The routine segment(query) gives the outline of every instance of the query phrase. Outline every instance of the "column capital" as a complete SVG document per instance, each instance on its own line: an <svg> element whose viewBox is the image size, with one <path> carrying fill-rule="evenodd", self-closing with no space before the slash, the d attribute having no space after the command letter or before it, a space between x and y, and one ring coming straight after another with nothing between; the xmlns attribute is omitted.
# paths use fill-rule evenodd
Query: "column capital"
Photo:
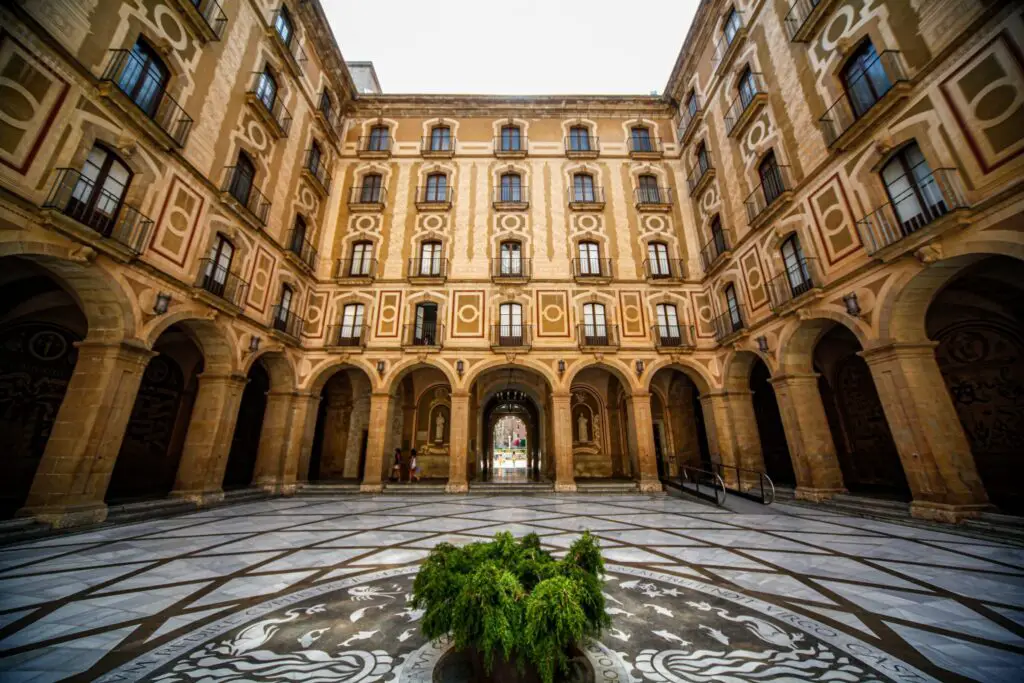
<svg viewBox="0 0 1024 683"><path fill-rule="evenodd" d="M719 389L715 389L699 394L699 398L727 398L735 396L747 396L752 395L753 391Z"/></svg>
<svg viewBox="0 0 1024 683"><path fill-rule="evenodd" d="M124 360L138 360L142 362L147 362L158 354L137 340L103 341L97 341L86 339L81 341L73 342L73 345L81 351L92 351L98 353L106 351L114 352Z"/></svg>
<svg viewBox="0 0 1024 683"><path fill-rule="evenodd" d="M223 373L204 372L198 375L201 384L214 382L235 383L243 385L248 382L248 376L237 372Z"/></svg>
<svg viewBox="0 0 1024 683"><path fill-rule="evenodd" d="M470 395L468 390L453 390L450 395L452 401L457 399L462 400L469 400Z"/></svg>
<svg viewBox="0 0 1024 683"><path fill-rule="evenodd" d="M875 361L898 356L907 357L917 356L922 357L933 357L935 349L939 342L928 340L916 342L887 342L876 344L864 349L857 353L869 363Z"/></svg>
<svg viewBox="0 0 1024 683"><path fill-rule="evenodd" d="M811 372L809 373L790 373L774 376L769 378L769 383L773 385L779 384L783 385L792 382L808 382L812 381L816 382L820 376L820 373Z"/></svg>

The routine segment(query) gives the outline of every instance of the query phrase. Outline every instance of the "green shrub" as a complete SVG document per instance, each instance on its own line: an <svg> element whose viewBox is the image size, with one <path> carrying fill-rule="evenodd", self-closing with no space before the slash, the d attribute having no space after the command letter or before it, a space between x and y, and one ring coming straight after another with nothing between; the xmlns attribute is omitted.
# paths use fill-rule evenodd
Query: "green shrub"
<svg viewBox="0 0 1024 683"><path fill-rule="evenodd" d="M493 540L457 547L443 542L432 550L414 581L412 607L425 610L421 623L424 635L433 640L448 636L456 649L476 648L483 656L486 669L490 672L496 652L506 659L532 663L545 683L552 683L557 670L568 671L568 648L587 637L595 637L611 622L606 612L600 577L604 567L597 540L587 532L574 542L563 560L556 560L540 546L540 539L533 533L518 541L508 532L496 534Z"/></svg>

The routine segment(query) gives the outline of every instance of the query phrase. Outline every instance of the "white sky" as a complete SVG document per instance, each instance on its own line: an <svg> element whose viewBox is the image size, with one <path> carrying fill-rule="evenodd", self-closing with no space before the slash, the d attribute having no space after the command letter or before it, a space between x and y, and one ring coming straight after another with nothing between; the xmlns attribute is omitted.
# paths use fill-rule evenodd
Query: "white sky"
<svg viewBox="0 0 1024 683"><path fill-rule="evenodd" d="M321 0L346 61L373 61L384 93L517 94L647 94L663 90L700 0L330 0Z"/></svg>

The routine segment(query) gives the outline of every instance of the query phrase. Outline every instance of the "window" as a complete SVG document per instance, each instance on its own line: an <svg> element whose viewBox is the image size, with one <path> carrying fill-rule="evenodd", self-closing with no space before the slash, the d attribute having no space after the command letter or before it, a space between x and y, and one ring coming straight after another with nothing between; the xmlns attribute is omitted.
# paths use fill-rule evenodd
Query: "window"
<svg viewBox="0 0 1024 683"><path fill-rule="evenodd" d="M361 241L353 244L352 249L352 255L349 272L350 277L367 277L371 274L373 251L373 244L368 241Z"/></svg>
<svg viewBox="0 0 1024 683"><path fill-rule="evenodd" d="M236 163L229 187L229 193L238 201L244 205L248 205L249 200L253 186L255 173L255 168L253 163L249 156L243 151L239 151Z"/></svg>
<svg viewBox="0 0 1024 683"><path fill-rule="evenodd" d="M660 191L658 185L658 181L656 176L648 174L639 175L638 181L639 199L641 204L657 204L661 203Z"/></svg>
<svg viewBox="0 0 1024 683"><path fill-rule="evenodd" d="M881 172L887 192L900 224L902 234L907 235L948 212L948 208L934 176L917 143L915 142L905 146L888 161Z"/></svg>
<svg viewBox="0 0 1024 683"><path fill-rule="evenodd" d="M287 331L288 322L290 314L290 308L292 304L293 295L293 291L289 285L282 285L280 301L274 321L274 328L283 331Z"/></svg>
<svg viewBox="0 0 1024 683"><path fill-rule="evenodd" d="M666 244L661 242L650 242L648 245L648 259L651 277L656 278L663 278L671 276L671 266L668 255L668 249Z"/></svg>
<svg viewBox="0 0 1024 683"><path fill-rule="evenodd" d="M521 144L521 132L519 127L514 125L504 125L501 130L500 149L503 151L519 151L522 149Z"/></svg>
<svg viewBox="0 0 1024 683"><path fill-rule="evenodd" d="M420 262L419 275L422 277L438 277L442 275L441 264L442 264L441 247L441 243L436 241L429 241L421 244L420 253Z"/></svg>
<svg viewBox="0 0 1024 683"><path fill-rule="evenodd" d="M583 305L584 331L584 336L587 343L594 344L608 343L608 331L606 323L605 308L603 304L595 303L588 303Z"/></svg>
<svg viewBox="0 0 1024 683"><path fill-rule="evenodd" d="M65 212L106 236L110 235L132 177L132 172L122 160L104 147L97 145L91 149L74 186Z"/></svg>
<svg viewBox="0 0 1024 683"><path fill-rule="evenodd" d="M504 276L520 276L523 274L522 253L522 248L520 242L503 242L500 246L500 274Z"/></svg>
<svg viewBox="0 0 1024 683"><path fill-rule="evenodd" d="M517 303L505 303L500 305L499 314L500 323L499 326L499 343L503 345L522 345L524 333L522 319L522 306Z"/></svg>
<svg viewBox="0 0 1024 683"><path fill-rule="evenodd" d="M505 202L523 202L522 195L521 176L517 173L504 173L500 179L501 188L500 195L500 201Z"/></svg>
<svg viewBox="0 0 1024 683"><path fill-rule="evenodd" d="M311 144L308 160L308 169L315 174L319 172L322 156L322 151L315 139Z"/></svg>
<svg viewBox="0 0 1024 683"><path fill-rule="evenodd" d="M359 203L378 203L381 201L382 177L379 173L368 173L363 177L360 192Z"/></svg>
<svg viewBox="0 0 1024 683"><path fill-rule="evenodd" d="M152 118L155 114L169 76L169 70L152 47L140 38L136 42L128 55L118 81L118 87L143 111Z"/></svg>
<svg viewBox="0 0 1024 683"><path fill-rule="evenodd" d="M427 180L426 193L425 202L446 202L448 198L447 187L447 176L441 172L428 175Z"/></svg>
<svg viewBox="0 0 1024 683"><path fill-rule="evenodd" d="M233 244L222 235L218 234L206 266L203 283L204 289L218 296L223 296L225 291L228 277L230 273L234 250Z"/></svg>
<svg viewBox="0 0 1024 683"><path fill-rule="evenodd" d="M596 202L593 177L585 173L576 173L573 178L573 185L574 189L573 200L576 202Z"/></svg>
<svg viewBox="0 0 1024 683"><path fill-rule="evenodd" d="M601 268L600 249L599 244L595 242L580 242L578 246L579 260L579 275L585 275L598 276L602 274Z"/></svg>
<svg viewBox="0 0 1024 683"><path fill-rule="evenodd" d="M293 35L293 27L289 12L283 4L275 17L274 22L274 27L279 37L284 44L289 46Z"/></svg>
<svg viewBox="0 0 1024 683"><path fill-rule="evenodd" d="M431 303L421 303L416 306L415 321L413 333L413 345L434 346L439 338L437 326L438 314L438 309L437 304Z"/></svg>
<svg viewBox="0 0 1024 683"><path fill-rule="evenodd" d="M569 149L572 151L590 151L591 149L589 133L589 129L584 126L574 126L570 129L569 142Z"/></svg>
<svg viewBox="0 0 1024 683"><path fill-rule="evenodd" d="M698 104L697 97L695 91L691 90L688 96L686 103L686 109L688 113L691 118L697 114L698 108Z"/></svg>
<svg viewBox="0 0 1024 683"><path fill-rule="evenodd" d="M813 285L811 279L807 262L805 258L797 234L792 234L784 241L781 248L783 263L792 294L795 297L810 290Z"/></svg>
<svg viewBox="0 0 1024 683"><path fill-rule="evenodd" d="M662 345L679 345L681 336L678 321L676 306L671 304L658 304L656 307L656 314L659 339Z"/></svg>
<svg viewBox="0 0 1024 683"><path fill-rule="evenodd" d="M341 326L339 337L343 340L361 339L364 316L364 304L356 304L348 304L344 306L343 310Z"/></svg>
<svg viewBox="0 0 1024 683"><path fill-rule="evenodd" d="M302 253L307 232L307 225L303 217L297 214L295 219L294 226L290 248L293 253L302 255Z"/></svg>
<svg viewBox="0 0 1024 683"><path fill-rule="evenodd" d="M723 26L723 31L727 44L731 44L738 32L742 27L739 13L733 7L729 13Z"/></svg>
<svg viewBox="0 0 1024 683"><path fill-rule="evenodd" d="M711 231L712 241L715 247L715 255L717 255L725 252L727 248L724 233L719 216L715 215L712 219L710 227Z"/></svg>
<svg viewBox="0 0 1024 683"><path fill-rule="evenodd" d="M731 323L732 331L736 331L742 328L743 324L739 303L737 297L735 288L733 284L728 284L724 291L730 323Z"/></svg>
<svg viewBox="0 0 1024 683"><path fill-rule="evenodd" d="M753 74L748 66L743 71L737 85L742 109L745 111L759 91Z"/></svg>
<svg viewBox="0 0 1024 683"><path fill-rule="evenodd" d="M389 148L389 129L385 126L378 125L371 129L369 140L368 151L387 151Z"/></svg>
<svg viewBox="0 0 1024 683"><path fill-rule="evenodd" d="M697 149L696 155L698 172L696 176L697 179L702 178L704 174L710 166L709 158L706 146L704 142L701 142Z"/></svg>
<svg viewBox="0 0 1024 683"><path fill-rule="evenodd" d="M325 88L321 95L319 106L319 110L328 122L332 122L333 105L331 96L328 90Z"/></svg>
<svg viewBox="0 0 1024 683"><path fill-rule="evenodd" d="M431 130L430 147L430 151L451 151L452 147L451 142L451 131L449 127L445 126L436 126Z"/></svg>
<svg viewBox="0 0 1024 683"><path fill-rule="evenodd" d="M762 186L766 205L770 205L786 190L783 181L780 170L773 152L769 151L758 167L758 171Z"/></svg>
<svg viewBox="0 0 1024 683"><path fill-rule="evenodd" d="M268 111L272 112L276 101L277 91L277 83L270 70L269 67L265 67L259 77L256 92L256 96Z"/></svg>
<svg viewBox="0 0 1024 683"><path fill-rule="evenodd" d="M841 79L852 109L854 117L858 118L868 111L892 86L879 57L870 41L865 41L846 62L841 73Z"/></svg>
<svg viewBox="0 0 1024 683"><path fill-rule="evenodd" d="M631 129L631 140L632 144L631 149L635 152L652 152L652 144L650 132L646 127L640 126L636 126Z"/></svg>

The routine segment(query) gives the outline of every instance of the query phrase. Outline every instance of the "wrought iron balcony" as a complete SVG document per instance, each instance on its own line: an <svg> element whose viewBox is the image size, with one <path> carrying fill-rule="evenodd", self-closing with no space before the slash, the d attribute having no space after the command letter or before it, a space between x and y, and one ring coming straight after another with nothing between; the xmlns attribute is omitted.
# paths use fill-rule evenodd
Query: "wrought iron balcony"
<svg viewBox="0 0 1024 683"><path fill-rule="evenodd" d="M789 37L792 42L809 42L813 37L816 29L824 17L828 15L833 0L794 0L784 20Z"/></svg>
<svg viewBox="0 0 1024 683"><path fill-rule="evenodd" d="M711 319L714 330L715 338L719 343L743 331L747 327L746 318L745 307L739 304L737 309L733 312L728 311Z"/></svg>
<svg viewBox="0 0 1024 683"><path fill-rule="evenodd" d="M355 210L378 210L383 209L387 202L387 188L379 185L365 185L355 186L350 189L349 196L349 207Z"/></svg>
<svg viewBox="0 0 1024 683"><path fill-rule="evenodd" d="M491 258L491 276L494 281L522 281L530 279L532 272L532 259L517 257Z"/></svg>
<svg viewBox="0 0 1024 683"><path fill-rule="evenodd" d="M528 140L525 135L513 136L502 136L500 135L493 138L493 146L495 155L499 157L513 158L526 157L528 149Z"/></svg>
<svg viewBox="0 0 1024 683"><path fill-rule="evenodd" d="M666 211L670 209L672 205L672 188L667 186L649 186L645 187L641 186L634 189L634 199L635 207L641 211Z"/></svg>
<svg viewBox="0 0 1024 683"><path fill-rule="evenodd" d="M219 3L215 0L177 0L177 3L188 21L197 27L206 40L221 40L228 20Z"/></svg>
<svg viewBox="0 0 1024 683"><path fill-rule="evenodd" d="M703 268L706 273L710 272L730 250L730 246L728 240L724 231L713 233L712 238L702 246L700 253L700 257Z"/></svg>
<svg viewBox="0 0 1024 683"><path fill-rule="evenodd" d="M715 44L714 51L711 60L711 73L714 74L720 69L728 66L738 50L738 47L746 36L747 30L742 12L734 10L739 22L738 26L734 34L731 38L728 33L723 33Z"/></svg>
<svg viewBox="0 0 1024 683"><path fill-rule="evenodd" d="M292 121L291 113L285 106L279 92L268 90L266 84L261 88L261 81L263 77L263 72L254 72L253 81L247 93L247 99L257 113L269 127L273 136L280 139L285 137L289 134Z"/></svg>
<svg viewBox="0 0 1024 683"><path fill-rule="evenodd" d="M215 296L238 308L242 307L245 296L249 283L227 269L216 264L212 259L204 258L199 260L199 271L196 283L197 288Z"/></svg>
<svg viewBox="0 0 1024 683"><path fill-rule="evenodd" d="M687 351L692 350L696 347L695 338L695 331L692 325L682 325L677 323L662 325L658 324L651 326L651 335L654 340L655 346L658 351L668 352Z"/></svg>
<svg viewBox="0 0 1024 683"><path fill-rule="evenodd" d="M178 147L184 147L194 121L173 97L168 94L165 87L154 82L147 72L145 63L129 49L115 49L110 51L110 59L100 78L112 94L116 93L120 101L122 97L128 113L138 112L142 114L140 121L155 127L154 133L164 137Z"/></svg>
<svg viewBox="0 0 1024 683"><path fill-rule="evenodd" d="M495 348L516 348L523 349L528 348L532 345L531 325L500 323L491 326L491 346Z"/></svg>
<svg viewBox="0 0 1024 683"><path fill-rule="evenodd" d="M304 231L297 231L293 229L289 233L286 244L288 253L293 256L303 265L311 270L315 269L317 262L318 252L314 245L306 239Z"/></svg>
<svg viewBox="0 0 1024 683"><path fill-rule="evenodd" d="M418 210L446 210L451 208L453 199L454 189L449 186L431 186L417 186L415 203Z"/></svg>
<svg viewBox="0 0 1024 683"><path fill-rule="evenodd" d="M645 259L643 262L643 267L646 279L650 281L657 281L670 282L685 279L685 261L681 259Z"/></svg>
<svg viewBox="0 0 1024 683"><path fill-rule="evenodd" d="M408 279L446 279L448 272L448 259L439 257L420 257L409 259L408 270Z"/></svg>
<svg viewBox="0 0 1024 683"><path fill-rule="evenodd" d="M302 73L301 69L301 65L307 61L307 57L304 51L300 45L295 33L294 24L292 30L286 37L282 36L276 28L278 17L284 9L280 8L272 14L270 25L270 31L273 35L278 45L286 56L289 67L293 70L296 77L301 77ZM291 22L291 18L287 21Z"/></svg>
<svg viewBox="0 0 1024 683"><path fill-rule="evenodd" d="M889 110L909 93L910 83L903 66L901 54L897 51L884 51L873 58L871 62L864 65L864 69L855 79L848 83L842 94L829 108L819 120L827 145L844 150L858 139Z"/></svg>
<svg viewBox="0 0 1024 683"><path fill-rule="evenodd" d="M261 226L265 226L271 204L266 198L253 184L253 178L234 166L225 167L225 176L221 186L221 193L235 202Z"/></svg>
<svg viewBox="0 0 1024 683"><path fill-rule="evenodd" d="M664 150L661 138L657 136L641 137L635 137L631 135L627 138L628 152L632 158L659 158L663 155Z"/></svg>
<svg viewBox="0 0 1024 683"><path fill-rule="evenodd" d="M440 349L443 345L445 336L445 328L444 324L436 321L405 324L403 336L403 345L407 347L428 348Z"/></svg>
<svg viewBox="0 0 1024 683"><path fill-rule="evenodd" d="M727 136L738 136L768 99L766 83L762 73L751 73L750 86L741 85L740 90L730 105L724 117Z"/></svg>
<svg viewBox="0 0 1024 683"><path fill-rule="evenodd" d="M817 258L799 258L796 263L787 264L783 272L775 276L769 281L770 307L772 311L778 313L800 297L821 287L823 283L820 277Z"/></svg>
<svg viewBox="0 0 1024 683"><path fill-rule="evenodd" d="M456 137L442 137L436 138L432 136L423 136L421 139L421 155L425 157L453 157L456 149Z"/></svg>
<svg viewBox="0 0 1024 683"><path fill-rule="evenodd" d="M612 258L572 258L573 277L579 280L593 279L598 280L602 279L607 280L612 278Z"/></svg>
<svg viewBox="0 0 1024 683"><path fill-rule="evenodd" d="M332 177L326 167L322 154L314 154L314 150L311 148L306 151L306 158L303 168L313 180L315 186L319 188L324 195L329 195Z"/></svg>
<svg viewBox="0 0 1024 683"><path fill-rule="evenodd" d="M907 190L857 221L857 229L867 252L872 255L886 247L901 241L951 213L970 207L956 169L950 168L939 168L919 178L915 173L914 180L908 184Z"/></svg>
<svg viewBox="0 0 1024 683"><path fill-rule="evenodd" d="M339 259L336 264L334 277L340 279L349 279L372 280L376 277L377 267L377 259L373 258L346 258L344 259Z"/></svg>
<svg viewBox="0 0 1024 683"><path fill-rule="evenodd" d="M567 158L595 158L599 156L600 144L599 136L589 136L584 138L569 136L564 136L564 146Z"/></svg>
<svg viewBox="0 0 1024 683"><path fill-rule="evenodd" d="M326 347L341 347L347 349L361 349L365 348L369 334L369 328L365 325L361 325L347 324L343 322L328 326L327 335L325 342Z"/></svg>
<svg viewBox="0 0 1024 683"><path fill-rule="evenodd" d="M122 198L114 195L102 188L95 188L93 181L85 177L77 170L69 168L59 168L43 207L60 213L87 227L102 237L110 239L134 255L140 254L144 249L153 221L132 206L123 203Z"/></svg>
<svg viewBox="0 0 1024 683"><path fill-rule="evenodd" d="M283 308L279 303L273 306L271 314L271 325L272 329L296 340L301 335L305 321L293 311Z"/></svg>
<svg viewBox="0 0 1024 683"><path fill-rule="evenodd" d="M748 196L744 202L748 218L748 223L753 229L766 222L777 209L786 204L791 196L794 185L788 166L773 166L762 175L762 182Z"/></svg>
<svg viewBox="0 0 1024 683"><path fill-rule="evenodd" d="M495 209L504 210L523 210L529 207L530 199L529 190L529 186L525 185L518 186L507 186L495 187L494 192L493 205Z"/></svg>
<svg viewBox="0 0 1024 683"><path fill-rule="evenodd" d="M602 210L605 205L605 195L602 187L584 188L577 188L573 187L568 189L568 201L570 209L581 210Z"/></svg>
<svg viewBox="0 0 1024 683"><path fill-rule="evenodd" d="M577 328L577 337L578 343L581 348L617 348L620 346L618 325L578 323Z"/></svg>
<svg viewBox="0 0 1024 683"><path fill-rule="evenodd" d="M358 140L357 153L360 158L385 158L391 155L393 144L393 138L389 135L360 136Z"/></svg>
<svg viewBox="0 0 1024 683"><path fill-rule="evenodd" d="M710 183L711 179L715 177L716 171L709 156L704 159L698 159L689 171L687 180L690 196L695 198Z"/></svg>
<svg viewBox="0 0 1024 683"><path fill-rule="evenodd" d="M681 116L677 130L677 137L681 147L685 146L698 126L703 114L703 110L702 105L698 96L694 94L695 109L692 112L686 104L681 112Z"/></svg>

